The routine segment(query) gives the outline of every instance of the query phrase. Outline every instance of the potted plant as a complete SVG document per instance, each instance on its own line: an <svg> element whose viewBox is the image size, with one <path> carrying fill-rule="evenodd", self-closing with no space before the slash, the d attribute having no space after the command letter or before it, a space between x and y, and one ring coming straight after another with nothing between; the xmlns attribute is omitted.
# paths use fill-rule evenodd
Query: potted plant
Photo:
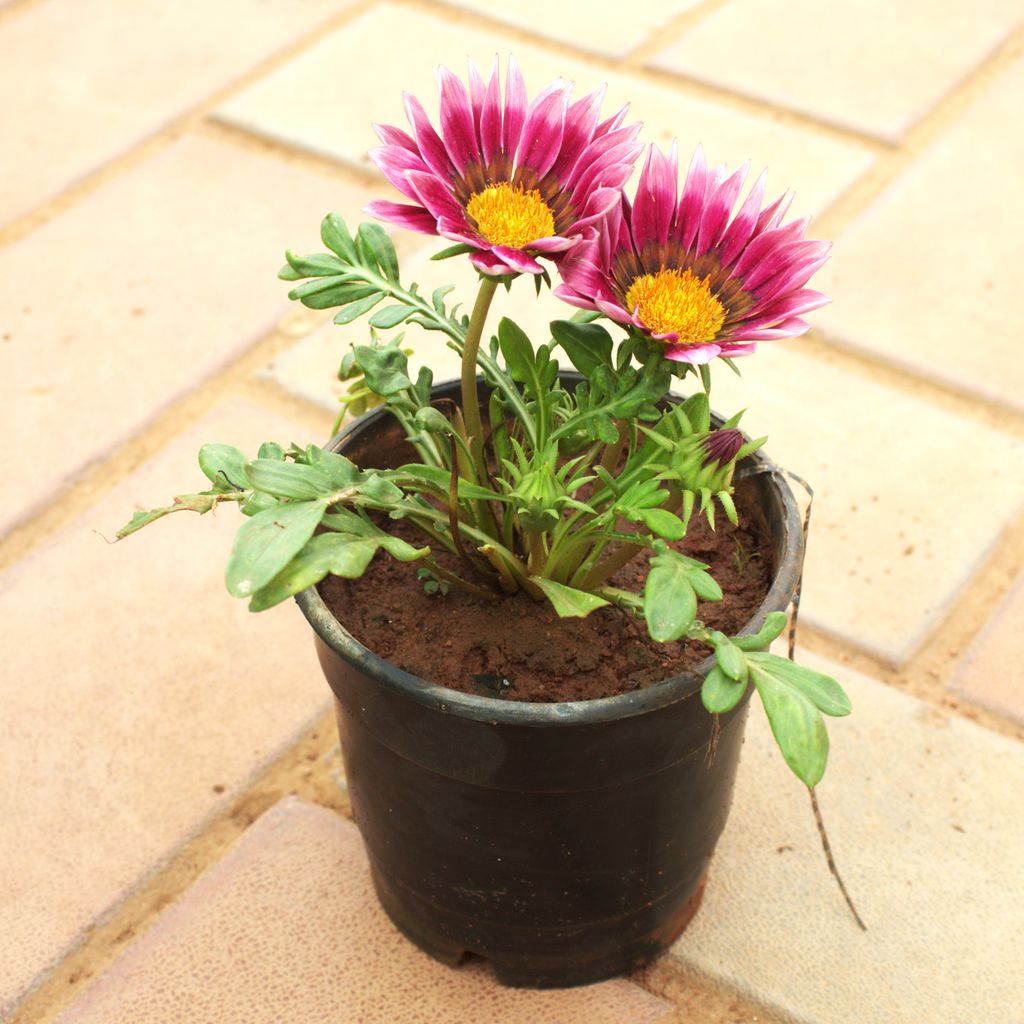
<svg viewBox="0 0 1024 1024"><path fill-rule="evenodd" d="M321 224L326 253L288 256L280 277L295 284L290 296L315 309L339 308L337 324L370 314L368 339L345 356L340 375L351 383L342 407L365 413L326 446L263 444L254 459L231 447L208 443L198 456L209 487L132 518L119 537L170 513L236 502L244 515L227 566L227 589L259 612L294 596L314 629L321 662L334 693L350 791L381 901L397 925L430 953L454 963L467 953L487 956L504 982L538 985L581 983L632 969L671 943L697 909L711 855L728 813L748 700L756 689L787 764L812 790L824 772L828 746L822 715L846 715L850 704L836 681L770 652L798 586L804 544L793 496L761 445L710 410L711 367L753 354L758 344L806 330L802 315L827 300L806 286L829 246L803 238L806 220L785 223L785 198L765 206L763 174L735 212L747 170L709 169L699 148L679 189L676 153L650 147L632 199L622 192L642 148L624 110L602 121L600 92L570 103L569 86L556 81L528 103L522 77L510 60L503 95L497 65L486 83L471 66L468 90L452 72L439 70L440 134L415 98L405 100L413 134L385 125L374 161L410 203L374 202L367 208L376 218L450 240L437 259L469 258L481 277L470 315L450 306L446 287L427 296L402 281L393 245L381 227L367 222L353 235L335 213ZM539 343L506 318L488 332L487 312L496 287L550 286L552 269L560 280L554 293L575 309ZM412 379L401 338L378 335L406 323L441 334L462 358L461 381L435 386L429 367ZM675 382L692 385L685 399L669 393Z"/></svg>

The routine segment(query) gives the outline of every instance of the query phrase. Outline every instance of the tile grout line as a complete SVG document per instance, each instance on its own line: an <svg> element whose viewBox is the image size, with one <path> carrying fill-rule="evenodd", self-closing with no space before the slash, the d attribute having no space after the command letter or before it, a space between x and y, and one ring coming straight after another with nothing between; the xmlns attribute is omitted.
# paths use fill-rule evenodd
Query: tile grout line
<svg viewBox="0 0 1024 1024"><path fill-rule="evenodd" d="M668 86L687 95L772 121L834 137L840 141L853 142L874 150L884 151L892 146L875 137L844 126L837 126L812 118L805 114L695 79L689 79L634 63L631 53L622 58L574 47L569 43L536 33L489 16L485 13L461 7L446 0L381 0L395 6L418 11L437 20L445 15L478 30L501 33L515 41L588 66L605 73L624 75L649 85ZM711 4L722 5L728 0L707 0Z"/></svg>
<svg viewBox="0 0 1024 1024"><path fill-rule="evenodd" d="M33 208L0 225L0 249L13 244L56 218L78 203L127 171L133 169L202 122L217 107L233 96L288 62L316 43L323 34L339 29L374 5L375 0L360 0L327 18L294 41L248 69L183 112L132 144L127 151L116 154L65 186L60 192L45 198Z"/></svg>
<svg viewBox="0 0 1024 1024"><path fill-rule="evenodd" d="M165 909L186 893L198 878L221 859L260 816L288 795L294 795L351 819L347 791L338 788L333 762L338 743L333 710L321 711L273 761L261 769L226 806L215 812L146 876L112 904L60 960L42 973L14 1005L8 1024L48 1024L85 990L87 983L102 976L132 941L149 928Z"/></svg>
<svg viewBox="0 0 1024 1024"><path fill-rule="evenodd" d="M925 114L910 128L898 145L884 147L871 167L842 193L815 221L816 226L833 238L848 228L958 121L995 81L1024 51L1024 23L1013 30L970 72L939 98Z"/></svg>
<svg viewBox="0 0 1024 1024"><path fill-rule="evenodd" d="M158 411L132 435L95 459L62 487L47 496L43 510L30 511L0 539L0 572L6 571L90 507L221 402L233 395L246 396L250 378L276 355L319 326L320 318L304 318L305 310L296 312L310 328L295 336L287 330L288 314L279 325L258 339L241 354ZM314 417L327 421L326 411L299 397L266 391L260 393L263 404L309 423L313 430ZM112 532L120 524L111 524Z"/></svg>
<svg viewBox="0 0 1024 1024"><path fill-rule="evenodd" d="M694 6L677 14L663 25L653 31L645 40L626 55L624 62L629 67L643 67L646 60L660 49L677 41L693 28L727 5L730 0L698 0Z"/></svg>

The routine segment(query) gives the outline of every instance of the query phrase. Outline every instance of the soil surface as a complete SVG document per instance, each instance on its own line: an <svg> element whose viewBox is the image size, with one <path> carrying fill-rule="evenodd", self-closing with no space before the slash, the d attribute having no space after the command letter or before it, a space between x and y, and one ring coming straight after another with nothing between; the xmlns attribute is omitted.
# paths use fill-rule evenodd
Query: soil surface
<svg viewBox="0 0 1024 1024"><path fill-rule="evenodd" d="M428 595L417 576L418 562L401 563L380 552L362 578L351 581L329 576L318 586L323 599L341 624L364 646L396 665L427 680L465 693L522 701L556 702L595 699L624 693L660 682L698 664L710 651L690 640L661 645L648 636L645 621L615 607L600 608L584 619L560 619L548 602L538 602L523 593L489 602L451 586L447 594ZM725 595L721 602L700 603L697 616L710 626L732 635L751 619L771 586L773 570L770 540L749 493L740 485L735 496L740 525L734 528L721 513L716 517L717 533L694 513L686 538L671 546L708 564ZM649 555L641 553L611 580L615 587L642 591ZM422 546L423 536L404 523L391 523L388 530ZM435 550L438 562L453 570L461 570L455 559Z"/></svg>

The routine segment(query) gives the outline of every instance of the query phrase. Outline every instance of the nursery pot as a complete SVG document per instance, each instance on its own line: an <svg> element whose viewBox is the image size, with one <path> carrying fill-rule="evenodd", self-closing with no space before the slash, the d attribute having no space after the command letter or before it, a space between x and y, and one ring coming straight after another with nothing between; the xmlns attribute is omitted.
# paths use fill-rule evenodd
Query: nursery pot
<svg viewBox="0 0 1024 1024"><path fill-rule="evenodd" d="M716 751L708 763L712 721L702 705L699 689L712 661L645 689L603 699L561 703L514 702L462 693L423 680L383 660L350 636L311 587L296 598L315 632L319 659L335 697L338 726L354 816L363 836L378 897L393 922L420 948L451 965L471 954L491 961L497 978L506 984L545 987L585 984L638 968L674 942L699 907L711 856L729 811L751 688L741 703L721 719ZM795 501L779 471L760 452L742 461L735 477L748 477L770 533L774 558L774 584L743 633L756 632L769 612L788 608L798 583L804 542ZM381 468L410 460L400 429L389 413L380 408L351 423L332 446L361 465ZM457 381L434 388L435 399L459 399Z"/></svg>

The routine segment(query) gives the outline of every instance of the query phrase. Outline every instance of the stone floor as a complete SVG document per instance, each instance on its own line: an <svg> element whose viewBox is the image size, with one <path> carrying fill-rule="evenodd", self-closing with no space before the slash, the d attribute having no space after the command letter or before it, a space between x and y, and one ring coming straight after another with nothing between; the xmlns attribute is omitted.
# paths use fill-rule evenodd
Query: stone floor
<svg viewBox="0 0 1024 1024"><path fill-rule="evenodd" d="M633 0L626 10L574 0L485 4L475 0L178 0L0 0L0 91L8 98L0 144L0 423L8 444L0 506L0 1018L14 1022L517 1022L648 1024L773 1021L806 1024L1022 1024L1024 1000L1024 353L1022 331L1024 20L1018 0L831 0ZM314 251L319 217L335 209L351 220L387 187L366 158L371 122L404 123L399 95L409 89L434 110L432 65L489 64L494 53L515 52L532 91L559 74L586 90L607 82L609 108L630 102L650 141L703 145L713 160L769 167L776 192L792 185L817 237L835 239L834 257L816 281L833 299L804 339L763 345L740 381L715 378L722 407L751 406L746 425L817 491L802 618L805 656L843 679L856 714L832 725L833 761L819 796L841 867L869 926L862 934L847 916L823 861L806 795L774 754L766 725L752 715L737 793L701 914L669 954L640 975L581 989L542 993L500 989L482 966L451 972L418 953L389 925L368 893L364 856L350 815L332 719L306 625L290 604L255 618L223 592L222 569L235 523L226 515L167 522L113 548L105 542L136 507L158 505L196 479L195 452L201 441L322 440L333 422L338 359L360 329L290 305L275 275L284 246ZM471 285L466 268L429 262L429 239L396 238L408 278ZM515 289L499 301L526 326L544 325L555 310ZM411 334L416 357L451 371L451 353Z"/></svg>

